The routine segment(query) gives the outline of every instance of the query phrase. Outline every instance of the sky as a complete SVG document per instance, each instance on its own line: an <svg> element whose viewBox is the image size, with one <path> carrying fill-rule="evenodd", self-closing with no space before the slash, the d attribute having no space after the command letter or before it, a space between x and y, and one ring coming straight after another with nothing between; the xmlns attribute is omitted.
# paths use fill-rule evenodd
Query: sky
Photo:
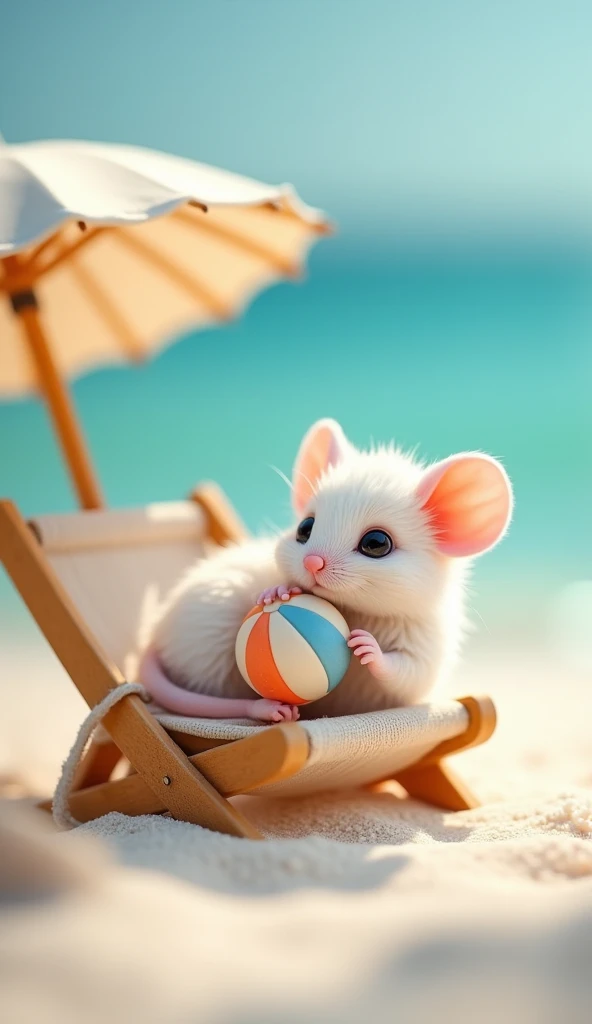
<svg viewBox="0 0 592 1024"><path fill-rule="evenodd" d="M373 246L391 239L391 231L417 236L419 224L429 236L487 228L488 232L585 231L592 221L592 122L590 118L592 7L587 0L496 0L186 0L104 0L99 4L65 0L0 0L0 126L9 142L51 136L128 142L169 150L273 182L292 181L308 201L331 210L347 232L335 258L369 235Z"/></svg>

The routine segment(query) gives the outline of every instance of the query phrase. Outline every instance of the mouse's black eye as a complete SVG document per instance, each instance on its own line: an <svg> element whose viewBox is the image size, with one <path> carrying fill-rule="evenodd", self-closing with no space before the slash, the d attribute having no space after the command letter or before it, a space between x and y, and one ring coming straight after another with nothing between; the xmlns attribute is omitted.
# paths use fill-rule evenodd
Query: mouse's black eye
<svg viewBox="0 0 592 1024"><path fill-rule="evenodd" d="M296 539L298 543L304 544L309 540L315 521L314 517L310 516L306 518L298 525L296 533Z"/></svg>
<svg viewBox="0 0 592 1024"><path fill-rule="evenodd" d="M384 531L379 529L375 529L367 532L360 540L357 550L364 555L371 558L381 558L386 556L392 551L394 546L391 537Z"/></svg>

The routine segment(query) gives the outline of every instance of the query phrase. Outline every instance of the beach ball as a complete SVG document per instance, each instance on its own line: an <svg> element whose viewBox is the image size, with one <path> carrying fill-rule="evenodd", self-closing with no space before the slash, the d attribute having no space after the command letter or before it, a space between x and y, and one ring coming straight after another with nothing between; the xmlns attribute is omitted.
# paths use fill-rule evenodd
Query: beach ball
<svg viewBox="0 0 592 1024"><path fill-rule="evenodd" d="M235 649L237 665L245 681L262 697L281 701L286 704L301 705L319 699L331 691L341 682L350 662L351 652L347 645L350 632L347 622L332 604L312 594L292 595L288 601L279 600L264 606L255 606L244 619L238 632Z"/></svg>

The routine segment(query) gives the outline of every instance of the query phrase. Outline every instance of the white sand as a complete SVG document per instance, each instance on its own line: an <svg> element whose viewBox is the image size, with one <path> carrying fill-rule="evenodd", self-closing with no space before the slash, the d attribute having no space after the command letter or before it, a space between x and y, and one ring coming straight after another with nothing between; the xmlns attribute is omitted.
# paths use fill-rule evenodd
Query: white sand
<svg viewBox="0 0 592 1024"><path fill-rule="evenodd" d="M501 1022L590 1021L592 988L592 679L577 676L546 656L494 655L476 651L457 678L456 692L490 692L496 700L501 722L491 743L456 758L456 767L485 800L479 811L447 815L389 794L244 803L259 825L274 838L264 844L235 840L167 819L109 817L69 834L40 834L40 823L14 819L15 807L5 805L0 817L4 892L0 925L1 1019L11 1022L228 1022L246 1024L460 1021ZM11 684L0 724L0 770L20 770L36 788L52 780L83 709L54 668L41 674L16 658L0 676Z"/></svg>

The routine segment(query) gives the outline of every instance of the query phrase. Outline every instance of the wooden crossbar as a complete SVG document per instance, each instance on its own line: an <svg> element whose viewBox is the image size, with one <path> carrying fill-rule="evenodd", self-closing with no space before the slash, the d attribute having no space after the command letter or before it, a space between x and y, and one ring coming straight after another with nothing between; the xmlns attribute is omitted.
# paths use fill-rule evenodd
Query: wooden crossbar
<svg viewBox="0 0 592 1024"><path fill-rule="evenodd" d="M286 723L264 728L261 732L241 740L222 744L192 756L188 760L222 797L229 797L248 792L262 785L288 778L303 767L309 756L309 743L306 731L297 723ZM78 821L85 822L112 811L135 815L161 813L167 810L165 801L151 789L138 773L124 778L88 787L72 794L69 803L71 813ZM41 805L46 809L51 808L51 800Z"/></svg>

